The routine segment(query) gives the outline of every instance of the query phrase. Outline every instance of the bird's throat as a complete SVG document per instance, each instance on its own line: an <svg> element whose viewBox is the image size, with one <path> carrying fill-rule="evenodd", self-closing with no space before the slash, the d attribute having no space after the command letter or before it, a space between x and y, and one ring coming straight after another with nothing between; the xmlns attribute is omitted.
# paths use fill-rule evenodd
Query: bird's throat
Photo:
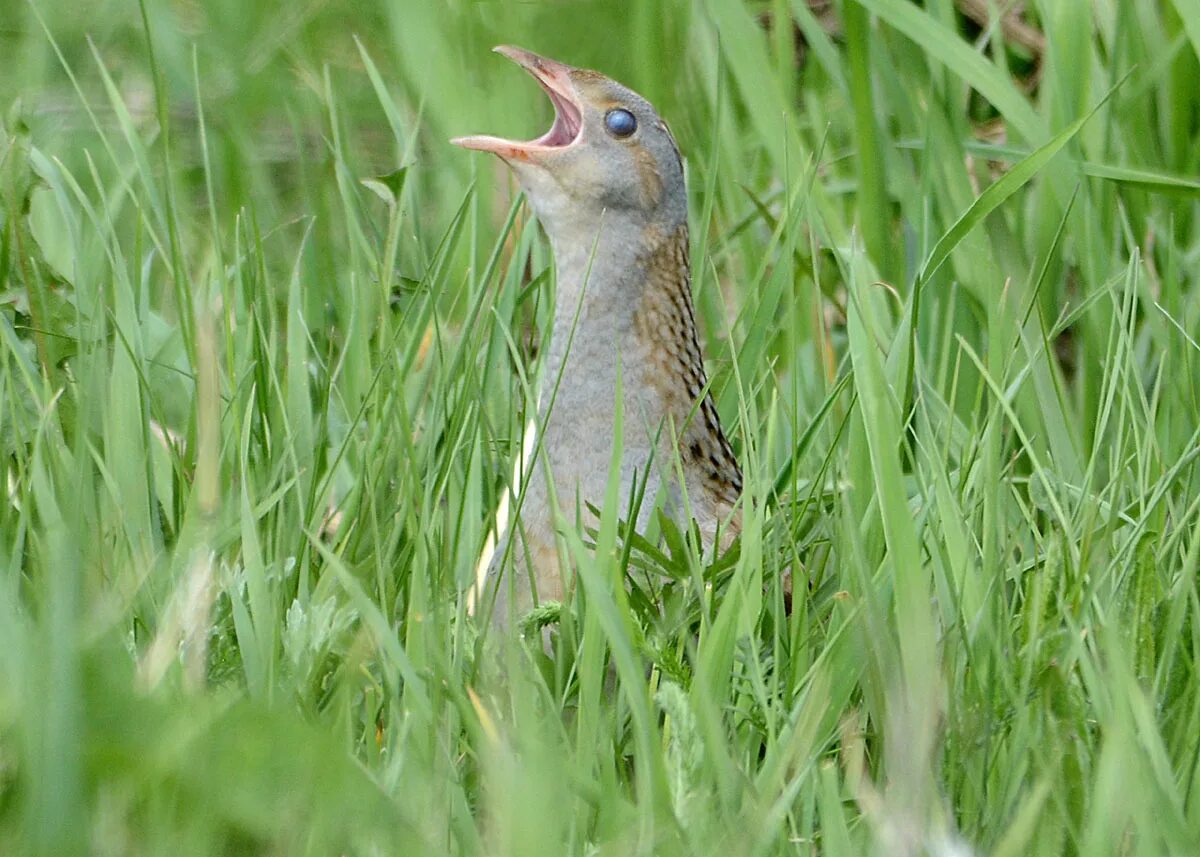
<svg viewBox="0 0 1200 857"><path fill-rule="evenodd" d="M582 445L581 436L613 436L619 387L626 446L645 446L651 436L675 437L687 445L686 453L701 440L706 459L715 447L723 460L727 449L714 409L705 392L707 381L696 326L691 293L688 232L684 222L667 233L649 228L612 242L600 239L571 246L556 242L555 251L558 268L556 303L541 400L543 416L558 430L547 433L547 446ZM607 465L608 445L602 445L596 466Z"/></svg>
<svg viewBox="0 0 1200 857"><path fill-rule="evenodd" d="M590 240L553 241L557 272L554 320L551 336L547 379L552 383L561 370L565 380L591 387L613 383L619 366L625 383L637 382L647 367L640 365L660 351L681 352L697 340L691 304L687 225L682 223L667 233L653 227L626 228L616 223Z"/></svg>
<svg viewBox="0 0 1200 857"><path fill-rule="evenodd" d="M713 510L732 508L741 490L741 474L709 394L691 295L688 231L684 222L668 233L645 230L636 238L571 246L555 242L558 271L555 319L549 342L539 410L545 429L542 446L560 501L571 507L571 497L599 506L608 493L614 464L619 468L620 497L630 497L633 484L644 481L644 497L664 497L678 509L679 487L676 477L681 464L688 495L709 504L701 531L709 534L722 514ZM654 504L651 500L638 513L638 529L645 524ZM613 445L620 439L619 456Z"/></svg>

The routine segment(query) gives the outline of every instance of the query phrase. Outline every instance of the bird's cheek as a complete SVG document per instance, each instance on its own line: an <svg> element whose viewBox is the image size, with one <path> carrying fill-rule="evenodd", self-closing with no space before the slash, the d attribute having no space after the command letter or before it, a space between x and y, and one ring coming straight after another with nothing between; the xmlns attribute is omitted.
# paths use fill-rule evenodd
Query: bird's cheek
<svg viewBox="0 0 1200 857"><path fill-rule="evenodd" d="M640 201L644 208L653 209L657 207L662 200L663 192L663 181L653 154L640 147L635 150L634 159L634 164Z"/></svg>
<svg viewBox="0 0 1200 857"><path fill-rule="evenodd" d="M575 158L560 171L560 182L578 196L594 196L606 185L604 172L595 159Z"/></svg>

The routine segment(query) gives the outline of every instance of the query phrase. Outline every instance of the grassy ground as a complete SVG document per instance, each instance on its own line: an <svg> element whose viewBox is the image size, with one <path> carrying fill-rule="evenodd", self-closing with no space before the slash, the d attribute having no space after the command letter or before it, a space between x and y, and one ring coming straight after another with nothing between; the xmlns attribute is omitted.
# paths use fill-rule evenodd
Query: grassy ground
<svg viewBox="0 0 1200 857"><path fill-rule="evenodd" d="M979 25L948 0L846 0L823 12L800 0L534 3L315 0L295 3L4 1L0 22L0 853L48 855L353 854L797 854L1162 855L1200 852L1200 206L1200 2L1028 2L1024 18ZM550 110L532 82L486 49L506 41L608 72L649 96L672 124L690 168L697 298L719 401L754 497L736 561L705 569L685 547L628 542L609 507L600 530L572 543L583 587L560 621L567 652L553 664L484 640L465 612L465 591L515 449L528 332L547 316L549 251L497 163L447 146L452 133L536 134ZM784 615L777 571L798 569L797 609Z"/></svg>

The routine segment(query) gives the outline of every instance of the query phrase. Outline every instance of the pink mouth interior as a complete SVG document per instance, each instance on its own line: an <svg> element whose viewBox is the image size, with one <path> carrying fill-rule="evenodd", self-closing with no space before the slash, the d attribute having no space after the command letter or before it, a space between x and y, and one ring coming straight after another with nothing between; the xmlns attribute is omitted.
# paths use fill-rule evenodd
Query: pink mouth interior
<svg viewBox="0 0 1200 857"><path fill-rule="evenodd" d="M552 77L554 72L548 73L540 67L525 65L548 96L555 110L555 117L551 128L538 138L523 143L487 135L454 138L451 142L466 148L494 152L503 156L524 158L534 151L566 148L579 140L582 129L582 115L580 107L569 97L560 93L546 77ZM562 83L555 78L553 83Z"/></svg>
<svg viewBox="0 0 1200 857"><path fill-rule="evenodd" d="M564 147L574 142L578 136L582 124L580 111L575 105L539 80L539 82L547 93L555 109L555 119L550 129L540 137L530 142L529 145L548 147Z"/></svg>

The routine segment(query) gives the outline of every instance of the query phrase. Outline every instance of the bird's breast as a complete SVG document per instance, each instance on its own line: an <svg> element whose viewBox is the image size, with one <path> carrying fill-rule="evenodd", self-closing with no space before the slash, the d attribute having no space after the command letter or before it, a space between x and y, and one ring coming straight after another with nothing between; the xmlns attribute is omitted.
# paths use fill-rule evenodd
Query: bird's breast
<svg viewBox="0 0 1200 857"><path fill-rule="evenodd" d="M558 492L573 495L577 487L582 497L595 504L604 497L613 460L613 440L620 437L621 449L619 468L623 497L638 473L645 474L652 456L657 428L661 421L661 402L646 376L647 350L637 337L631 323L614 318L580 316L569 342L551 343L543 384L541 411L545 427L543 447L548 456Z"/></svg>

